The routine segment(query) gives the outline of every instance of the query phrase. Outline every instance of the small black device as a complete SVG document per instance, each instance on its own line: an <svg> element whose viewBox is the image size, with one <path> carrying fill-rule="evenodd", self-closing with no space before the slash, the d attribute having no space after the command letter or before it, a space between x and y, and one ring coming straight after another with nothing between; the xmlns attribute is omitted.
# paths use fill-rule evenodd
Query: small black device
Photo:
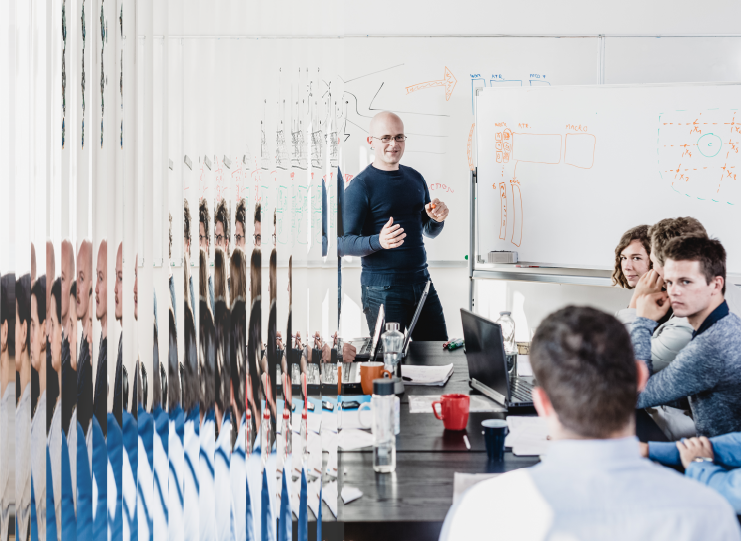
<svg viewBox="0 0 741 541"><path fill-rule="evenodd" d="M347 402L342 401L343 409L352 409L359 408L360 404L359 402L355 401L345 401Z"/></svg>

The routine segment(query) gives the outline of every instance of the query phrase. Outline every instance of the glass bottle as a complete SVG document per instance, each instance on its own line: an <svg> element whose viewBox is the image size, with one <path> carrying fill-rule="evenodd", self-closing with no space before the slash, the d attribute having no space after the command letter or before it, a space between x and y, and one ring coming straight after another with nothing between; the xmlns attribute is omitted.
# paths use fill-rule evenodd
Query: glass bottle
<svg viewBox="0 0 741 541"><path fill-rule="evenodd" d="M394 382L389 378L373 380L373 394L371 399L373 444L373 467L376 472L383 473L389 473L395 471L395 449L396 445L395 428L395 409L396 399Z"/></svg>
<svg viewBox="0 0 741 541"><path fill-rule="evenodd" d="M404 339L404 334L399 331L399 324L391 322L386 324L386 331L381 338L383 346L385 368L398 377L401 375L397 373L397 367L401 358Z"/></svg>
<svg viewBox="0 0 741 541"><path fill-rule="evenodd" d="M511 312L507 311L501 311L496 323L500 325L501 329L508 372L513 375L516 369L517 349L515 338L515 323L511 316Z"/></svg>

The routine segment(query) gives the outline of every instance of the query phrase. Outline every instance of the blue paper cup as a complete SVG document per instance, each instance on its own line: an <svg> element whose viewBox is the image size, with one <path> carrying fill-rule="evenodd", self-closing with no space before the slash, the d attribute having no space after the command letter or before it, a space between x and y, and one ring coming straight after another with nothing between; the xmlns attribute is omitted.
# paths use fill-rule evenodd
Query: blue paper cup
<svg viewBox="0 0 741 541"><path fill-rule="evenodd" d="M485 441L488 458L492 461L502 462L504 457L505 439L509 432L508 425L506 420L492 419L482 421L483 434Z"/></svg>

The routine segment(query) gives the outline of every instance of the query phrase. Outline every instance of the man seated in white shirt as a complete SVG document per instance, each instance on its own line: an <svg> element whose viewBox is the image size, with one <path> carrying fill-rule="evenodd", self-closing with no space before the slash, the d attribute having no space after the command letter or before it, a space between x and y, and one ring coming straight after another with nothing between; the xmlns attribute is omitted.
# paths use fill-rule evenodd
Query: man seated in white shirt
<svg viewBox="0 0 741 541"><path fill-rule="evenodd" d="M532 392L536 410L547 422L552 443L541 464L529 469L521 469L475 484L447 514L440 540L469 540L487 537L529 539L671 540L714 539L741 539L738 521L731 506L715 492L670 470L659 468L640 456L639 443L635 435L635 409L638 392L646 383L649 374L643 362L635 360L629 336L624 326L612 316L592 308L571 306L551 314L539 325L530 350L530 360L538 385Z"/></svg>

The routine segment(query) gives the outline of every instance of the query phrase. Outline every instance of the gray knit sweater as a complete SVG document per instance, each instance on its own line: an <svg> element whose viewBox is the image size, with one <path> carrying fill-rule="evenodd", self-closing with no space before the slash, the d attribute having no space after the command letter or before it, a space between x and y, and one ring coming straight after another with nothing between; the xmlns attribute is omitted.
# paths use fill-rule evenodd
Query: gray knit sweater
<svg viewBox="0 0 741 541"><path fill-rule="evenodd" d="M663 405L683 397L688 397L695 422L698 435L711 437L741 430L741 318L728 312L728 307L724 301L706 320L696 333L692 340L663 371L654 374L651 359L651 337L657 322L644 318L637 318L630 333L637 359L644 360L652 374L645 389L639 396L637 407L642 408Z"/></svg>

